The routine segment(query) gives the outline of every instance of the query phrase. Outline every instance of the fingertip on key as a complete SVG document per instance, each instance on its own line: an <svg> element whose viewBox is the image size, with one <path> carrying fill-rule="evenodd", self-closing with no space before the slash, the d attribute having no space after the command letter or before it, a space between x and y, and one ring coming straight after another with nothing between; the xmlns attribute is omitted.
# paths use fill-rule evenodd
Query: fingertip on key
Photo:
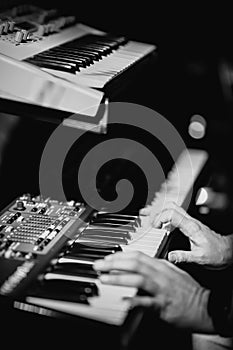
<svg viewBox="0 0 233 350"><path fill-rule="evenodd" d="M108 274L103 274L99 276L100 281L104 283L106 283L110 281L110 278Z"/></svg>
<svg viewBox="0 0 233 350"><path fill-rule="evenodd" d="M101 270L105 265L105 263L103 259L99 260L98 260L94 262L93 267L94 270Z"/></svg>

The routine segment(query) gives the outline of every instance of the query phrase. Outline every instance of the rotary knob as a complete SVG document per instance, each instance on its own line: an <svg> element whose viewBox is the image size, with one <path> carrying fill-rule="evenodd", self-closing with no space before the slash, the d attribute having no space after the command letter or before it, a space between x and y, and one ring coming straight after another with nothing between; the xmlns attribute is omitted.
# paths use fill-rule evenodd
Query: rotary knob
<svg viewBox="0 0 233 350"><path fill-rule="evenodd" d="M25 205L24 207L24 202L22 201L18 201L16 204L16 209L20 211L22 211L26 209Z"/></svg>
<svg viewBox="0 0 233 350"><path fill-rule="evenodd" d="M23 41L23 37L24 35L22 31L17 31L15 35L15 42L20 43Z"/></svg>

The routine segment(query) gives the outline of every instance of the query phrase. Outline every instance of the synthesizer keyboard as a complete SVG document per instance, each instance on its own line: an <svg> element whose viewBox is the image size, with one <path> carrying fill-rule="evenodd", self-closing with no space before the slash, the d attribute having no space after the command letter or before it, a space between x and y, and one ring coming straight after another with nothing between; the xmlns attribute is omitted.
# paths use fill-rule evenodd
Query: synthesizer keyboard
<svg viewBox="0 0 233 350"><path fill-rule="evenodd" d="M14 297L14 308L37 313L41 310L46 314L50 315L51 310L67 315L77 316L115 326L120 326L124 324L129 313L129 303L127 299L135 295L138 291L133 288L102 285L98 278L98 273L92 269L93 261L106 255L113 254L117 251L126 251L138 250L152 257L164 258L166 254L166 246L171 234L165 229L156 229L151 226L150 221L140 215L114 214L103 212L93 212L89 207L89 213L83 204L70 202L66 203L60 203L51 199L31 198L27 195L20 198L1 214L0 221L1 238L0 253L1 275L0 295ZM192 149L182 153L177 160L170 172L165 183L161 184L161 189L156 194L150 206L150 214L161 211L161 198L164 193L164 188L168 189L166 196L167 200L176 200L180 205L184 204L194 184L207 161L208 155L205 151ZM192 177L186 175L191 172L187 167L188 163L191 168ZM182 183L182 188L176 186Z"/></svg>
<svg viewBox="0 0 233 350"><path fill-rule="evenodd" d="M54 9L50 10L46 10L33 6L27 5L23 7L19 6L0 14L0 53L19 61L25 61L37 66L45 71L79 85L87 87L102 89L111 81L116 77L124 72L148 55L156 51L155 45L128 40L124 37L105 33L99 30L77 22L76 16L67 16L61 14Z"/></svg>

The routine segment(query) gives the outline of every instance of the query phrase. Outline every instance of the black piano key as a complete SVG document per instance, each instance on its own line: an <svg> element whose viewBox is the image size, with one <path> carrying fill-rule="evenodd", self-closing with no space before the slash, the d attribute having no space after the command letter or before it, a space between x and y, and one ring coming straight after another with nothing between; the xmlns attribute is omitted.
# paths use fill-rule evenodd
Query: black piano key
<svg viewBox="0 0 233 350"><path fill-rule="evenodd" d="M107 38L111 41L115 43L120 46L121 45L123 45L127 43L127 39L124 37L123 36L119 37L109 35L105 37Z"/></svg>
<svg viewBox="0 0 233 350"><path fill-rule="evenodd" d="M67 250L66 251L66 252L61 255L61 257L65 257L69 255L80 256L80 254L92 255L93 254L100 257L100 258L108 255L116 253L117 250L112 248L110 249L107 247L99 248L98 246L97 248L93 247L88 247L77 245L75 245L75 246Z"/></svg>
<svg viewBox="0 0 233 350"><path fill-rule="evenodd" d="M70 253L74 253L85 252L96 253L103 255L113 254L117 251L114 249L110 249L104 248L106 249L99 247L101 248L89 247L80 245L76 245L78 246L71 248Z"/></svg>
<svg viewBox="0 0 233 350"><path fill-rule="evenodd" d="M103 54L103 53L98 50L95 49L87 46L80 46L75 48L77 51L77 49L81 51L89 53L94 54L97 59L100 60L101 60L104 55Z"/></svg>
<svg viewBox="0 0 233 350"><path fill-rule="evenodd" d="M76 50L75 52L71 50L64 48L60 46L56 47L55 47L47 51L53 52L57 53L56 52L60 53L73 57L82 59L89 64L92 64L93 62L93 60L89 57L85 56L85 55L80 53Z"/></svg>
<svg viewBox="0 0 233 350"><path fill-rule="evenodd" d="M97 271L93 270L92 264L87 264L77 261L79 260L78 257L74 256L68 256L67 255L68 259L65 257L61 259L60 258L56 264L51 266L50 272L52 272L62 269L71 271L82 270L86 272L90 271L90 273L94 273L96 276L96 272ZM73 261L76 261L74 264Z"/></svg>
<svg viewBox="0 0 233 350"><path fill-rule="evenodd" d="M90 58L94 61L99 61L101 59L100 55L89 50L82 49L78 49L70 48L70 51L78 54L82 54L85 55L85 56Z"/></svg>
<svg viewBox="0 0 233 350"><path fill-rule="evenodd" d="M99 61L100 59L100 55L91 51L92 50L86 50L77 48L69 47L65 47L65 45L64 45L61 47L70 52L71 52L79 54L81 54L85 55L85 56L90 58L94 61Z"/></svg>
<svg viewBox="0 0 233 350"><path fill-rule="evenodd" d="M106 223L120 225L120 226L127 225L133 226L135 222L135 219L134 221L130 220L126 220L122 219L107 217L96 217L91 220L91 223Z"/></svg>
<svg viewBox="0 0 233 350"><path fill-rule="evenodd" d="M63 50L52 49L47 51L45 51L52 54L66 58L68 58L72 59L76 62L80 62L82 63L84 67L89 66L91 64L91 60L86 57L84 57L80 55L75 54L63 51Z"/></svg>
<svg viewBox="0 0 233 350"><path fill-rule="evenodd" d="M99 250L104 249L113 250L115 252L122 251L121 245L108 243L104 244L100 244L97 242L91 242L79 241L74 243L71 248L76 246L74 245L78 244L80 246L87 247L91 247Z"/></svg>
<svg viewBox="0 0 233 350"><path fill-rule="evenodd" d="M91 52L95 52L101 56L105 56L109 54L111 51L109 49L95 45L89 44L81 44L76 47L82 49L87 49L91 51Z"/></svg>
<svg viewBox="0 0 233 350"><path fill-rule="evenodd" d="M79 71L80 69L78 68L83 67L84 67L83 62L77 59L69 58L71 57L66 57L63 55L61 55L49 52L44 52L46 53L41 53L35 56L38 57L53 59L53 60L65 63L72 64L75 66L76 66L76 70Z"/></svg>
<svg viewBox="0 0 233 350"><path fill-rule="evenodd" d="M76 64L77 63L71 62L67 62L60 57L59 58L55 56L56 57L48 55L50 54L41 53L34 56L35 59L39 59L56 63L59 67L60 64L66 64L70 65L73 69L75 71L79 70Z"/></svg>
<svg viewBox="0 0 233 350"><path fill-rule="evenodd" d="M90 296L98 295L98 288L96 284L95 283L85 282L74 281L64 280L58 280L54 279L56 280L43 280L40 284L40 288L42 288L46 287L47 290L51 289L56 291L56 288L59 288L59 291L62 291L66 293L72 292L76 294L81 293L79 294L84 293Z"/></svg>
<svg viewBox="0 0 233 350"><path fill-rule="evenodd" d="M102 242L106 243L107 242L118 244L122 244L124 245L128 244L128 240L126 238L122 237L107 236L101 235L94 235L86 234L84 238L90 240L95 241Z"/></svg>
<svg viewBox="0 0 233 350"><path fill-rule="evenodd" d="M71 263L57 263L53 268L52 273L60 273L64 275L69 275L85 277L92 278L98 278L99 274L92 268L92 265L81 264Z"/></svg>
<svg viewBox="0 0 233 350"><path fill-rule="evenodd" d="M118 224L123 227L125 226L123 225L129 225L136 229L136 228L140 226L140 218L133 218L127 217L107 216L98 216L98 215L92 219L91 222L92 223L109 223Z"/></svg>
<svg viewBox="0 0 233 350"><path fill-rule="evenodd" d="M68 72L74 74L75 74L76 70L74 67L69 64L58 63L56 62L40 58L34 59L36 58L31 58L24 60L27 62L43 68L47 68L56 70Z"/></svg>
<svg viewBox="0 0 233 350"><path fill-rule="evenodd" d="M95 236L98 235L109 237L115 237L124 238L129 240L132 239L131 234L127 231L120 231L108 229L104 230L101 228L102 229L98 229L98 227L94 229L89 229L90 226L82 232L82 236L91 235Z"/></svg>
<svg viewBox="0 0 233 350"><path fill-rule="evenodd" d="M107 55L111 53L113 50L111 46L104 43L96 42L93 45L93 42L90 46L94 48L96 48L96 49L101 51ZM86 45L88 45L87 43Z"/></svg>
<svg viewBox="0 0 233 350"><path fill-rule="evenodd" d="M126 38L121 36L119 37L111 35L112 34L105 35L87 34L88 35L81 37L83 38L73 40L73 42L77 42L77 41L81 42L92 43L107 43L108 45L112 45L110 46L115 49L124 44L127 42Z"/></svg>
<svg viewBox="0 0 233 350"><path fill-rule="evenodd" d="M31 296L44 298L65 301L75 302L88 304L88 297L97 296L98 294L98 289L95 283L83 282L70 281L62 280L45 280L38 282L34 283L28 291L28 295Z"/></svg>
<svg viewBox="0 0 233 350"><path fill-rule="evenodd" d="M97 39L95 42L96 44L105 45L110 48L111 48L112 51L118 48L119 45L118 44L116 41L106 40L108 39Z"/></svg>
<svg viewBox="0 0 233 350"><path fill-rule="evenodd" d="M69 253L65 256L64 257L72 258L76 259L75 258L79 259L80 258L87 258L89 260L94 259L92 260L102 259L107 255L109 255L109 253L107 254L99 252L81 251L77 252L71 252Z"/></svg>

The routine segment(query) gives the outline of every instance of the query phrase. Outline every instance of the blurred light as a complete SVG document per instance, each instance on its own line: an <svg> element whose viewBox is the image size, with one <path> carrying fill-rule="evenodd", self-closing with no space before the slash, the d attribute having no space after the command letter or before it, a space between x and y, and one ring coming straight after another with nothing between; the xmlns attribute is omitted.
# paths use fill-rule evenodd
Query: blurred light
<svg viewBox="0 0 233 350"><path fill-rule="evenodd" d="M203 206L202 205L199 209L200 214L206 215L210 213L210 209L207 207Z"/></svg>
<svg viewBox="0 0 233 350"><path fill-rule="evenodd" d="M197 205L202 205L208 202L208 196L209 198L208 191L206 188L201 188L198 193L197 195L196 204Z"/></svg>
<svg viewBox="0 0 233 350"><path fill-rule="evenodd" d="M199 189L199 190L196 197L196 205L201 207L202 206L208 207L210 209L225 210L229 204L229 201L227 196L226 193L219 192L215 192L212 188L208 187L203 187ZM204 209L202 210L206 210L208 209Z"/></svg>
<svg viewBox="0 0 233 350"><path fill-rule="evenodd" d="M193 115L190 120L190 122L188 130L190 136L196 139L200 139L204 137L205 136L206 128L206 121L202 116L198 115Z"/></svg>

